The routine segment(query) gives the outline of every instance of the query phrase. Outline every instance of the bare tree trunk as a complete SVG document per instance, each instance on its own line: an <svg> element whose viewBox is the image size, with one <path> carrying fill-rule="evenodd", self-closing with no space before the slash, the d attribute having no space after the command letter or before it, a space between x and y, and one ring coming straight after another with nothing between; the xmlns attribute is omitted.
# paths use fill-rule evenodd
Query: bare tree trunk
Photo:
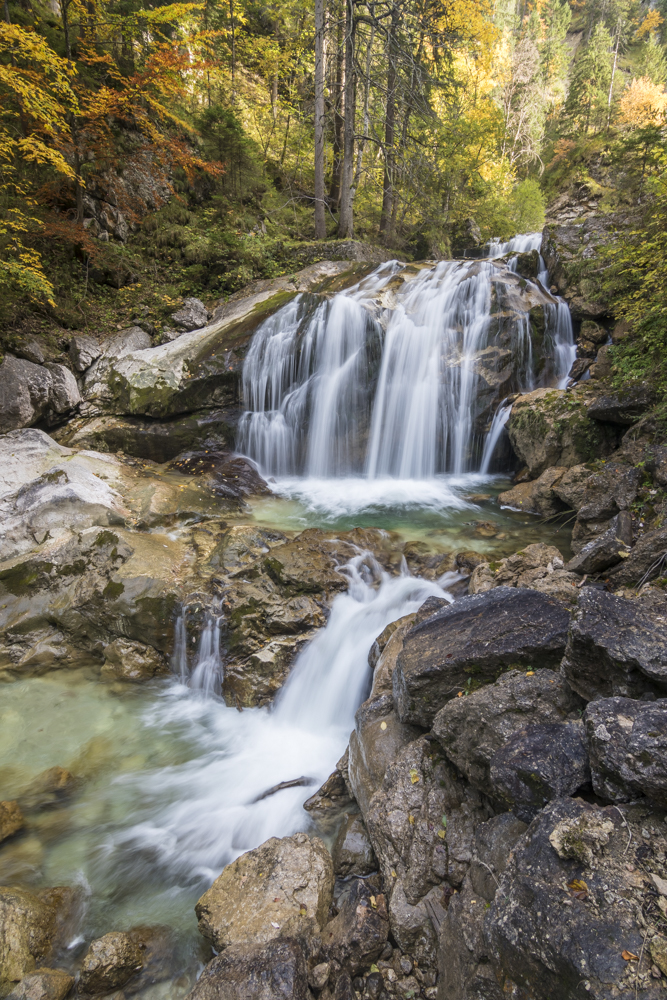
<svg viewBox="0 0 667 1000"><path fill-rule="evenodd" d="M611 79L608 98L608 114L607 127L609 127L611 114L611 107L614 79L617 66L617 61L621 27L620 17L617 24L617 32L613 66Z"/></svg>
<svg viewBox="0 0 667 1000"><path fill-rule="evenodd" d="M336 72L334 87L334 126L333 149L333 162L331 182L329 195L330 199L337 206L340 198L340 185L343 144L343 130L344 122L342 112L343 94L345 79L342 19L342 10L338 6L337 15L337 39Z"/></svg>
<svg viewBox="0 0 667 1000"><path fill-rule="evenodd" d="M394 146L395 136L397 71L396 62L395 37L399 22L399 12L395 3L392 8L391 22L388 35L388 47L387 102L386 106L384 151L385 165L383 183L383 195L380 225L380 235L384 237L384 241L388 243L391 238L391 228L395 155Z"/></svg>
<svg viewBox="0 0 667 1000"><path fill-rule="evenodd" d="M8 0L4 0L4 18L7 24L11 24L9 8Z"/></svg>
<svg viewBox="0 0 667 1000"><path fill-rule="evenodd" d="M358 144L356 165L353 185L356 191L359 185L361 177L363 156L365 146L368 139L370 124L369 106L370 90L370 75L372 50L375 34L375 23L373 23L367 45L364 84L363 132L363 136L361 140Z"/></svg>
<svg viewBox="0 0 667 1000"><path fill-rule="evenodd" d="M235 0L229 0L230 21L231 33L231 97L232 103L234 103L236 94L235 89L236 58L235 37L234 1Z"/></svg>
<svg viewBox="0 0 667 1000"><path fill-rule="evenodd" d="M324 113L324 80L325 76L324 53L324 0L315 0L315 111L314 134L314 180L315 194L314 217L315 239L326 239L325 203L324 148Z"/></svg>
<svg viewBox="0 0 667 1000"><path fill-rule="evenodd" d="M353 234L353 183L355 120L355 80L354 67L355 23L354 0L346 0L345 41L344 134L343 163L341 174L341 190L338 233L339 238L350 238Z"/></svg>
<svg viewBox="0 0 667 1000"><path fill-rule="evenodd" d="M60 6L66 50L66 56L68 63L71 62L71 43L69 27L68 10L70 0L60 0Z"/></svg>
<svg viewBox="0 0 667 1000"><path fill-rule="evenodd" d="M272 118L275 125L277 118L278 87L278 74L274 73L272 81L271 102Z"/></svg>

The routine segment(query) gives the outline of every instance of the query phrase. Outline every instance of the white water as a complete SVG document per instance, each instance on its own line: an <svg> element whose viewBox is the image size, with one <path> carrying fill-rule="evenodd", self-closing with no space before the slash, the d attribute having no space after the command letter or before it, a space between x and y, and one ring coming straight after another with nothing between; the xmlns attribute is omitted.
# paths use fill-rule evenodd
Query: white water
<svg viewBox="0 0 667 1000"><path fill-rule="evenodd" d="M501 267L489 260L440 262L413 272L395 262L384 264L357 285L325 301L299 296L257 328L243 370L243 391L247 409L240 422L238 448L257 462L265 475L279 478L279 489L299 476L319 482L362 477L390 488L390 480L424 484L445 473L457 475L482 468L485 441L480 427L493 417L494 395L477 371L477 360L485 349L510 348L515 391L529 391L541 384L564 384L574 350L568 307L551 296L545 305L545 359L541 371L533 349L528 300L522 310L519 284L508 287ZM538 247L541 234L530 234L493 246L493 255ZM535 291L545 292L538 278ZM499 310L492 309L494 292Z"/></svg>
<svg viewBox="0 0 667 1000"><path fill-rule="evenodd" d="M496 239L492 239L486 244L487 252L486 256L492 258L502 257L510 253L524 253L529 252L534 249L539 249L542 241L542 231L516 235L506 242L502 242Z"/></svg>
<svg viewBox="0 0 667 1000"><path fill-rule="evenodd" d="M372 675L366 658L373 641L388 623L417 609L430 596L451 598L440 584L405 575L389 578L369 553L361 553L341 570L349 577L349 590L334 599L328 624L301 653L273 709L254 709L241 712L225 706L219 698L196 698L176 681L144 721L162 732L186 730L196 734L201 751L197 758L183 765L116 780L133 784L144 813L131 828L110 836L104 847L104 865L128 871L147 864L158 869L167 886L208 885L231 860L272 836L285 836L308 827L309 819L301 805L329 775L347 746L357 706L368 694ZM300 777L311 778L312 785L282 790L262 800L254 801L275 784Z"/></svg>

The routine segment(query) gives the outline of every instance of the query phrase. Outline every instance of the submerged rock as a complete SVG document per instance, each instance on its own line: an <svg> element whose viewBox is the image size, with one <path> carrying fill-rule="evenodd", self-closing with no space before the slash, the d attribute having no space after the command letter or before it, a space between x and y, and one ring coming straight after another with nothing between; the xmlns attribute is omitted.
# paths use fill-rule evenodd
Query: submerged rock
<svg viewBox="0 0 667 1000"><path fill-rule="evenodd" d="M297 834L283 839L272 838L259 847L242 855L228 866L197 903L195 908L201 933L219 949L244 941L263 944L276 938L298 935L313 921L320 929L326 923L333 892L334 875L331 856L320 838Z"/></svg>
<svg viewBox="0 0 667 1000"><path fill-rule="evenodd" d="M5 840L14 835L24 827L25 820L17 802L15 801L0 801L0 843Z"/></svg>
<svg viewBox="0 0 667 1000"><path fill-rule="evenodd" d="M621 697L598 699L588 705L584 717L587 741L589 746L593 787L598 796L614 802L624 802L644 796L657 805L667 809L667 698L650 703Z"/></svg>
<svg viewBox="0 0 667 1000"><path fill-rule="evenodd" d="M561 603L534 590L503 587L485 593L462 599L413 628L407 635L394 672L394 694L401 721L429 726L441 707L460 692L494 680L504 669L513 666L558 666L566 645L569 615Z"/></svg>
<svg viewBox="0 0 667 1000"><path fill-rule="evenodd" d="M485 793L489 791L490 766L495 754L516 734L531 727L562 722L579 718L582 702L559 673L552 670L539 669L529 673L510 670L493 683L463 697L450 700L435 717L432 730L447 756L472 784Z"/></svg>
<svg viewBox="0 0 667 1000"><path fill-rule="evenodd" d="M277 939L260 944L246 943L232 944L206 966L187 1000L312 1000L308 985L308 973L306 961L300 944L295 939Z"/></svg>
<svg viewBox="0 0 667 1000"><path fill-rule="evenodd" d="M667 636L664 629L667 618L667 604L655 606L641 599L631 600L586 586L581 590L577 609L574 613L562 666L563 673L574 690L587 700L610 696L639 697L646 693L661 696L667 691Z"/></svg>
<svg viewBox="0 0 667 1000"><path fill-rule="evenodd" d="M105 659L102 669L102 676L111 679L138 682L169 673L169 667L164 657L156 650L150 646L124 639L116 639L105 647L104 652Z"/></svg>

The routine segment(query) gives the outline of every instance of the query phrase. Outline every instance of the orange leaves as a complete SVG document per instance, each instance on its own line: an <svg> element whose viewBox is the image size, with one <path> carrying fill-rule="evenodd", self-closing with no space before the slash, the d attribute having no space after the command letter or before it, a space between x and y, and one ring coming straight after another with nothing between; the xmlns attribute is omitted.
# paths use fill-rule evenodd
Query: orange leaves
<svg viewBox="0 0 667 1000"><path fill-rule="evenodd" d="M653 124L659 124L664 118L667 111L667 95L662 87L655 84L646 76L632 81L621 97L619 104L618 120L621 125L631 129L644 127Z"/></svg>

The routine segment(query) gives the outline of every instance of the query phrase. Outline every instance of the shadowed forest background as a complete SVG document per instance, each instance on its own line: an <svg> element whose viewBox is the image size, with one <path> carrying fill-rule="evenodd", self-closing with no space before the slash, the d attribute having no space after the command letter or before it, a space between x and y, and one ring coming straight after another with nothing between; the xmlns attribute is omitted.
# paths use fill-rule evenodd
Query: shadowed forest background
<svg viewBox="0 0 667 1000"><path fill-rule="evenodd" d="M4 349L28 331L52 339L74 328L97 333L142 318L150 333L186 294L216 301L256 278L271 277L336 254L336 237L380 245L401 259L446 258L489 240L543 227L546 209L569 197L607 220L604 238L579 265L635 333L615 359L624 377L662 369L666 331L665 216L667 3L652 5L634 0L376 0L316 0L316 7L291 0L258 4L251 0L164 4L127 0L4 0L0 39L0 281ZM316 162L324 195L317 198Z"/></svg>

